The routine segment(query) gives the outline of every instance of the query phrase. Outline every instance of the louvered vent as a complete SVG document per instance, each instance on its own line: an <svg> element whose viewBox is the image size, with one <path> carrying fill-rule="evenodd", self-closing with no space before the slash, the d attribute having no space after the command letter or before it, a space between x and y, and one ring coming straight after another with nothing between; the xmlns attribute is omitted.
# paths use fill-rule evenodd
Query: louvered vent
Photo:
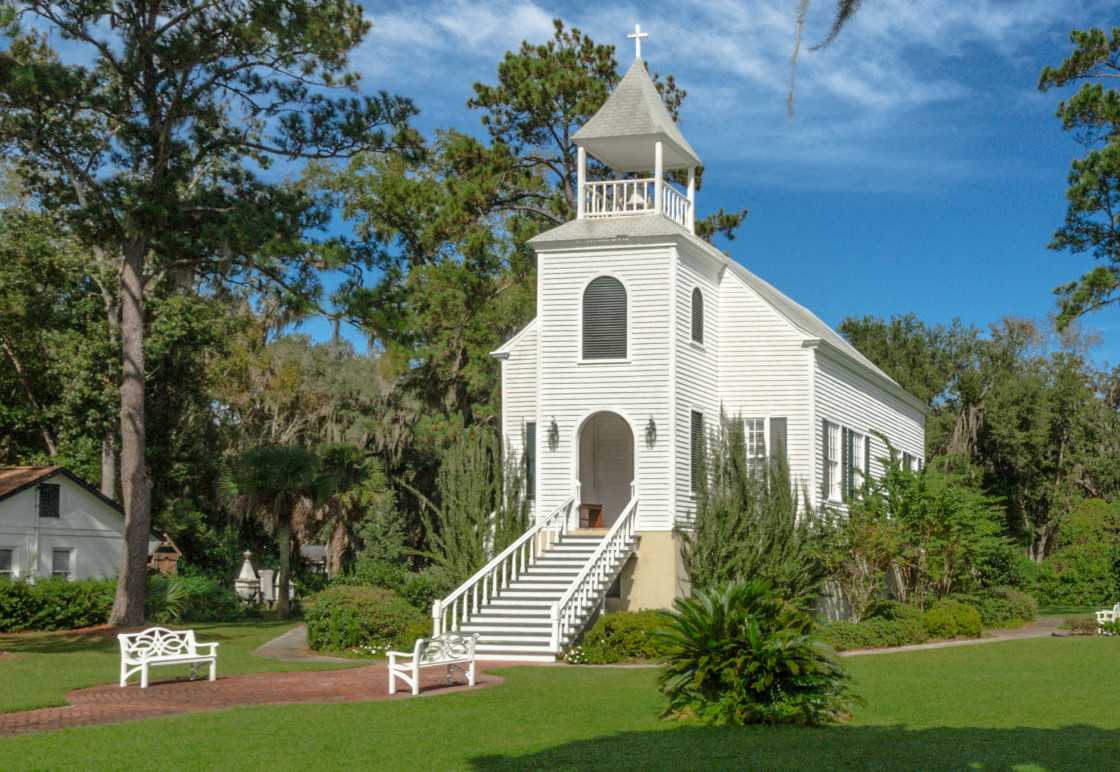
<svg viewBox="0 0 1120 772"><path fill-rule="evenodd" d="M583 359L625 359L627 355L627 302L626 291L621 282L612 277L598 277L588 285L583 295L583 338L582 343Z"/></svg>
<svg viewBox="0 0 1120 772"><path fill-rule="evenodd" d="M704 302L702 293L699 288L693 288L692 297L691 336L693 341L703 344L704 340Z"/></svg>

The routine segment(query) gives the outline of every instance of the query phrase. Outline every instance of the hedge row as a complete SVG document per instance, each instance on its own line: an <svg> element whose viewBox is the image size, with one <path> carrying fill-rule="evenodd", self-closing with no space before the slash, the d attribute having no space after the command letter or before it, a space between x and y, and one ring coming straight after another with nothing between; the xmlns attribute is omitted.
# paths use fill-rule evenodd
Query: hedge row
<svg viewBox="0 0 1120 772"><path fill-rule="evenodd" d="M112 608L117 583L115 579L89 579L77 581L62 579L40 580L33 584L23 580L0 579L0 632L51 631L77 629L106 623Z"/></svg>

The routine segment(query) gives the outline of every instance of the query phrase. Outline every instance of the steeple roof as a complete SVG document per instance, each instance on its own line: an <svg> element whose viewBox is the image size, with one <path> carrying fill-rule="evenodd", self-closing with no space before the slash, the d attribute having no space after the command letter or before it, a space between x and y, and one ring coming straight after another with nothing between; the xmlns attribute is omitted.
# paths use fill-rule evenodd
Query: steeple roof
<svg viewBox="0 0 1120 772"><path fill-rule="evenodd" d="M654 168L654 141L662 140L664 168L670 169L700 166L700 160L679 131L640 59L635 59L627 73L600 109L573 137L574 143L583 147L593 156L617 171L626 172L644 172Z"/></svg>

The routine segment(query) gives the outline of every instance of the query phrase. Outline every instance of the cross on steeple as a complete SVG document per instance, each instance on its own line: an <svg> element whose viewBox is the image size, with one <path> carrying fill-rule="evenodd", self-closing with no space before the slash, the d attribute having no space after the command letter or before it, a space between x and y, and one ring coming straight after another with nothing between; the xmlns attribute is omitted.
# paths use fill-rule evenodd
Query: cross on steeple
<svg viewBox="0 0 1120 772"><path fill-rule="evenodd" d="M648 33L642 33L641 31L640 24L635 26L635 33L626 36L631 39L635 39L636 45L636 58L641 60L641 39L648 37Z"/></svg>

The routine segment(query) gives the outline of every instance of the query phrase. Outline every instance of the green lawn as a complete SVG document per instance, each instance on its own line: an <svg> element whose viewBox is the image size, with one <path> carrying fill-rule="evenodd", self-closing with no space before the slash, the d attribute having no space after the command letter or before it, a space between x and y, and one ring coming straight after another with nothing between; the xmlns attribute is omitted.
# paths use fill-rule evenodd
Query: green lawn
<svg viewBox="0 0 1120 772"><path fill-rule="evenodd" d="M1034 639L918 652L859 657L845 660L867 702L849 725L822 729L792 728L714 729L662 722L655 717L660 704L652 670L553 667L504 669L507 684L468 692L377 703L248 708L0 740L0 759L11 769L131 769L148 760L173 769L316 769L359 768L397 770L649 769L868 770L1100 770L1120 767L1120 693L1113 676L1120 649L1119 638L1086 637ZM7 688L6 663L0 662L0 682Z"/></svg>
<svg viewBox="0 0 1120 772"><path fill-rule="evenodd" d="M120 649L115 634L96 635L60 632L29 634L0 638L0 652L12 652L16 657L0 659L0 713L66 704L64 695L69 690L114 682L119 678ZM316 669L334 669L351 666L344 663L291 663L250 656L249 652L293 627L296 622L252 621L242 623L193 625L198 640L219 642L218 674L250 673ZM153 671L156 678L177 676L180 668L165 666ZM181 667L182 674L189 674L189 664Z"/></svg>

